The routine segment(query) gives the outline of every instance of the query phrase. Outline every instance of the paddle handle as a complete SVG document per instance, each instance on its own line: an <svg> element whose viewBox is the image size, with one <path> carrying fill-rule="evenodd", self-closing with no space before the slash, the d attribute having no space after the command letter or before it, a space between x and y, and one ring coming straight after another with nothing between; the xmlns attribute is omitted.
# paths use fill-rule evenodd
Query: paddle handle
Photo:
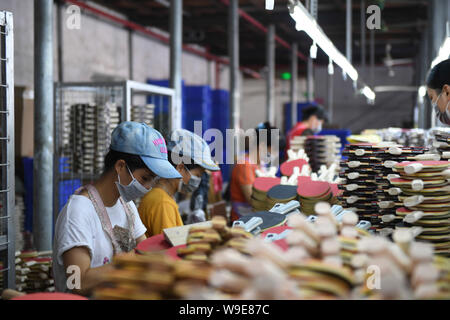
<svg viewBox="0 0 450 320"><path fill-rule="evenodd" d="M418 155L412 158L416 159L414 160L425 161L439 161L440 159L440 155L438 154L420 154L422 155Z"/></svg>
<svg viewBox="0 0 450 320"><path fill-rule="evenodd" d="M10 289L7 289L3 290L1 298L3 299L1 300L10 300L16 297L24 295L25 293L20 292L15 290Z"/></svg>

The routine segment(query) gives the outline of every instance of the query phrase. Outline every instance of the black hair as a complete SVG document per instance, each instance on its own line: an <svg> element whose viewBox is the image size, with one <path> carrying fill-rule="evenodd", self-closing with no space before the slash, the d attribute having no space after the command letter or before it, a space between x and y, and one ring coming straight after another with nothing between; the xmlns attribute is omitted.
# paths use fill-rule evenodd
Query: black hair
<svg viewBox="0 0 450 320"><path fill-rule="evenodd" d="M450 58L441 62L432 68L429 72L427 76L426 83L428 88L436 90L440 92L445 84L450 85Z"/></svg>
<svg viewBox="0 0 450 320"><path fill-rule="evenodd" d="M140 156L127 153L120 152L110 149L106 155L104 159L104 173L105 173L113 169L115 164L119 160L124 160L131 172L138 169L145 168L149 169L142 160Z"/></svg>
<svg viewBox="0 0 450 320"><path fill-rule="evenodd" d="M267 130L267 147L271 147L271 142L272 130L276 130L278 128L274 126L273 126L268 122L263 122L265 123L260 123L255 129L256 133L257 145L258 147L260 142L262 131L260 130Z"/></svg>
<svg viewBox="0 0 450 320"><path fill-rule="evenodd" d="M325 111L323 107L319 105L310 105L302 109L302 121L305 121L315 115L319 120L324 120L326 119L326 115Z"/></svg>
<svg viewBox="0 0 450 320"><path fill-rule="evenodd" d="M174 167L176 167L179 163L183 163L186 168L190 171L197 168L202 168L201 166L197 164L190 158L183 157L182 154L178 154L179 158L181 161L177 163L176 164L173 158L173 154L171 150L169 148L168 153L168 159L170 163Z"/></svg>

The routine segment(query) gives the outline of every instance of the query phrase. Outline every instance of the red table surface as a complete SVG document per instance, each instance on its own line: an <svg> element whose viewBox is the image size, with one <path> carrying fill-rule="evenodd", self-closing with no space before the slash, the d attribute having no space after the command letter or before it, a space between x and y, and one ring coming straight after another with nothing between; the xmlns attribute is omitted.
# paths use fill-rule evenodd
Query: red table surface
<svg viewBox="0 0 450 320"><path fill-rule="evenodd" d="M37 293L27 294L13 298L13 299L10 300L89 300L85 297L73 294L63 293L52 293L44 292L42 293Z"/></svg>
<svg viewBox="0 0 450 320"><path fill-rule="evenodd" d="M138 244L136 248L138 250L147 252L156 251L166 250L170 248L171 248L171 246L165 239L163 234L159 234L148 238Z"/></svg>

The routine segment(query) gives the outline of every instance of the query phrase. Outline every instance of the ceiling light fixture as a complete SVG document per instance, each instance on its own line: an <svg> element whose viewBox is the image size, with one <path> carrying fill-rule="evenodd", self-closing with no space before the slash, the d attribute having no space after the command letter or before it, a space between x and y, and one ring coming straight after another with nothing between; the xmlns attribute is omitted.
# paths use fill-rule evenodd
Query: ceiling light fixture
<svg viewBox="0 0 450 320"><path fill-rule="evenodd" d="M347 75L354 81L354 85L358 80L358 72L343 54L335 47L333 43L325 34L317 22L303 5L303 4L296 0L289 0L288 6L291 17L295 22L297 31L304 31L313 41L313 43L320 47L328 56L330 60L337 64L343 71ZM369 99L373 101L375 98L375 93L366 84L361 92Z"/></svg>

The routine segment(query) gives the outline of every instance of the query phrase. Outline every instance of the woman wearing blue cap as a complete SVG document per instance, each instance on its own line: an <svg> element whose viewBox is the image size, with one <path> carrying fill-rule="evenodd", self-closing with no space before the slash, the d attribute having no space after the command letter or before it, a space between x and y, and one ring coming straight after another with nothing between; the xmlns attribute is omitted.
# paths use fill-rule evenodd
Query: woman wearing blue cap
<svg viewBox="0 0 450 320"><path fill-rule="evenodd" d="M100 275L111 267L109 263L114 255L130 252L141 241L145 239L146 228L142 223L133 200L143 196L156 184L159 178L181 178L181 176L168 161L166 142L159 132L142 123L132 122L123 122L112 133L110 149L104 160L104 171L100 178L90 185L85 186L76 191L71 197L59 214L56 224L53 252L53 270L55 281L55 287L57 291L72 291L76 293L86 295L100 280Z"/></svg>
<svg viewBox="0 0 450 320"><path fill-rule="evenodd" d="M178 129L173 132L171 136L171 141L168 142L169 152L169 160L181 175L182 179L160 179L153 189L140 201L139 212L142 221L146 227L148 237L162 233L163 229L184 225L183 224L174 196L176 192L187 193L195 191L199 186L201 181L201 177L205 170L216 171L221 170L211 158L211 154L210 149L205 140L193 133L184 129Z"/></svg>

